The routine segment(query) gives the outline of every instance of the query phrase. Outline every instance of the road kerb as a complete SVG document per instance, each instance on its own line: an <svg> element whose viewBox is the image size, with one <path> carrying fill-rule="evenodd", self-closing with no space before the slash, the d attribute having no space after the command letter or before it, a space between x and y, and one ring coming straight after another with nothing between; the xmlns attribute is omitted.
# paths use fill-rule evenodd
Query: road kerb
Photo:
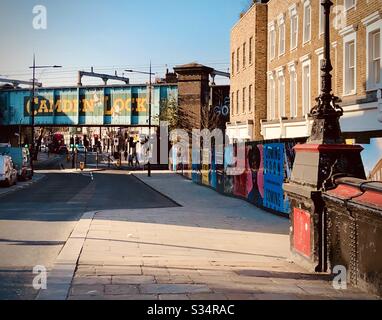
<svg viewBox="0 0 382 320"><path fill-rule="evenodd" d="M65 300L68 298L71 286L75 273L80 255L92 222L97 212L86 212L81 218L73 230L66 243L59 254L55 262L53 269L49 272L47 282L47 290L40 290L35 300Z"/></svg>
<svg viewBox="0 0 382 320"><path fill-rule="evenodd" d="M132 176L145 185L149 188L162 196L167 199L174 203L174 204L179 207L183 207L185 206L176 201L168 195L162 192L155 188L154 187L143 180L137 175L133 173L130 173L131 175Z"/></svg>

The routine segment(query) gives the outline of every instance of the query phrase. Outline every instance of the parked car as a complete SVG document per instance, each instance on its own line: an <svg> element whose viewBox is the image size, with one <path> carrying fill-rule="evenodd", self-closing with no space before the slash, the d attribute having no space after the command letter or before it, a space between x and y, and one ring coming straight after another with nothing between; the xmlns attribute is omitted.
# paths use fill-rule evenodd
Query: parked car
<svg viewBox="0 0 382 320"><path fill-rule="evenodd" d="M9 146L0 146L0 154L10 156L17 172L17 176L19 180L24 181L33 178L33 171L31 167L29 150L27 148L13 147Z"/></svg>
<svg viewBox="0 0 382 320"><path fill-rule="evenodd" d="M16 184L17 182L17 171L14 167L14 165L11 157L6 155L0 155L0 185L5 185L3 186L9 187Z"/></svg>

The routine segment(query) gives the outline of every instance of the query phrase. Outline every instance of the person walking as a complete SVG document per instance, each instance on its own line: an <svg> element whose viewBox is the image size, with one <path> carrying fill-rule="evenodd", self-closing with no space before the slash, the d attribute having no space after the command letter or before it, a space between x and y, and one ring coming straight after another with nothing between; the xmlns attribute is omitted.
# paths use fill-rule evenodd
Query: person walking
<svg viewBox="0 0 382 320"><path fill-rule="evenodd" d="M141 164L139 162L137 153L135 152L133 156L133 157L135 161L135 166L137 167Z"/></svg>
<svg viewBox="0 0 382 320"><path fill-rule="evenodd" d="M129 154L128 157L128 165L129 167L133 167L133 158L132 154Z"/></svg>

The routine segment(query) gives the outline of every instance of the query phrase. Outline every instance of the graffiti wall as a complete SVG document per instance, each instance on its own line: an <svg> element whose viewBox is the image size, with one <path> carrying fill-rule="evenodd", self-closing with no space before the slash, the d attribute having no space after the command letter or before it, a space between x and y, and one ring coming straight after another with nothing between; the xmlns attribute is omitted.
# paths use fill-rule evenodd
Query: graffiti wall
<svg viewBox="0 0 382 320"><path fill-rule="evenodd" d="M294 140L283 140L273 141L251 142L240 148L245 148L245 169L240 175L228 175L227 172L236 167L236 157L239 152L244 152L236 145L230 145L224 148L224 154L215 153L214 147L210 153L209 151L210 164L192 164L192 174L189 173L189 166L185 165L183 168L184 175L191 178L196 183L205 185L210 187L221 193L244 199L257 206L282 215L289 215L290 211L290 207L289 202L284 193L283 186L284 181L290 176L295 157L294 148L295 144L305 142L303 138ZM216 160L223 158L223 165L218 165ZM175 169L180 173L179 166Z"/></svg>

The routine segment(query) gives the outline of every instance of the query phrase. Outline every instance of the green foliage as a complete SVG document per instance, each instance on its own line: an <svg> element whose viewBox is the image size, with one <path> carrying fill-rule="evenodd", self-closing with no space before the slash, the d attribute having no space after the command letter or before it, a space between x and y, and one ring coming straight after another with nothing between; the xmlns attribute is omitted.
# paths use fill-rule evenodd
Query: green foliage
<svg viewBox="0 0 382 320"><path fill-rule="evenodd" d="M178 129L183 129L187 131L191 132L193 128L192 123L192 119L196 116L192 110L181 108L179 108L178 101L178 97L172 96L167 99L162 100L160 103L160 112L159 117L155 117L161 122L168 122L169 132Z"/></svg>
<svg viewBox="0 0 382 320"><path fill-rule="evenodd" d="M180 121L180 116L178 108L178 103L176 97L170 97L169 99L165 99L160 102L160 108L159 121L162 122L167 121L169 125L169 129L170 131L177 128L181 120Z"/></svg>

